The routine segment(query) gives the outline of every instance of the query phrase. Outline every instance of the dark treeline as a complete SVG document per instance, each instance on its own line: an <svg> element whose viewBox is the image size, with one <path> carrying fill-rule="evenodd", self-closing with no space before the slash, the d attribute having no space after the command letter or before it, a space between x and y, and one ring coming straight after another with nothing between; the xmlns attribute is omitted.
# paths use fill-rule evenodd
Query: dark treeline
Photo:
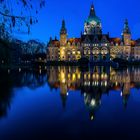
<svg viewBox="0 0 140 140"><path fill-rule="evenodd" d="M40 41L32 40L27 41L29 42L24 42L20 40L16 39L11 40L5 39L0 39L0 68L10 68L10 69L15 67L30 66L35 63L37 62L44 63L46 60L46 45L43 43L38 42Z"/></svg>

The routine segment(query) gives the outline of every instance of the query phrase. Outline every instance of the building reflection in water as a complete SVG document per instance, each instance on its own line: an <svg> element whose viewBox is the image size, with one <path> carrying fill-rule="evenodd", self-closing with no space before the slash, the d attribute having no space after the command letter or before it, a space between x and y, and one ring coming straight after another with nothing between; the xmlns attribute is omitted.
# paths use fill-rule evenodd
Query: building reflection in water
<svg viewBox="0 0 140 140"><path fill-rule="evenodd" d="M8 115L7 114L7 110L10 109L10 106L12 102L12 98L14 97L12 90L14 88L28 87L29 88L33 90L48 83L50 89L60 89L60 96L62 101L62 105L65 109L67 102L68 96L70 91L76 91L76 90L80 91L84 99L84 103L86 107L89 111L89 115L91 120L94 120L97 111L100 107L102 103L101 100L103 94L109 95L109 94L111 90L115 91L119 91L120 95L120 98L122 98L122 102L125 109L127 106L129 97L131 93L131 89L134 88L138 88L140 84L140 68L136 68L130 67L132 68L126 68L122 70L116 70L110 67L100 67L96 66L91 68L82 69L78 67L74 66L63 66L55 67L57 66L53 66L49 67L40 73L40 71L34 71L18 72L20 73L14 72L9 74L4 72L0 73L1 77L0 82L0 117Z"/></svg>
<svg viewBox="0 0 140 140"><path fill-rule="evenodd" d="M80 90L82 95L84 96L84 102L89 111L90 119L93 121L96 113L96 110L98 110L102 103L101 98L103 94L107 94L108 95L110 90L119 91L120 93L120 98L122 98L122 102L125 108L127 107L127 103L130 95L130 89L139 86L140 80L139 76L140 72L140 68L128 68L121 70L116 70L110 67L100 67L96 66L92 68L85 70L81 69L78 67L71 67L67 66L53 67L54 66L47 68L48 82L52 88L60 88L60 94L62 101L63 107L65 107L68 96L69 91L74 90Z"/></svg>

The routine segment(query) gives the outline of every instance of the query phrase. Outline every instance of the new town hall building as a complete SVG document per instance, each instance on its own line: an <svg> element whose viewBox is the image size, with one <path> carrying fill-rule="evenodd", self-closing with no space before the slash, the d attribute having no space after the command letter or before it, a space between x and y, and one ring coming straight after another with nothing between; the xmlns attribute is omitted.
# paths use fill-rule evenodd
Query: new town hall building
<svg viewBox="0 0 140 140"><path fill-rule="evenodd" d="M106 61L106 62L114 59L115 58L122 58L126 60L136 60L140 59L140 40L135 41L131 39L131 32L127 20L125 20L124 27L122 33L122 37L120 38L110 38L109 33L107 34L103 34L102 31L102 27L101 20L96 15L95 10L93 5L91 5L90 12L90 13L84 25L84 32L82 33L80 38L67 38L67 31L64 19L62 22L62 26L60 32L60 40L50 38L50 40L48 44L47 53L47 61L60 61L73 62L77 61L81 58L86 58L91 62Z"/></svg>

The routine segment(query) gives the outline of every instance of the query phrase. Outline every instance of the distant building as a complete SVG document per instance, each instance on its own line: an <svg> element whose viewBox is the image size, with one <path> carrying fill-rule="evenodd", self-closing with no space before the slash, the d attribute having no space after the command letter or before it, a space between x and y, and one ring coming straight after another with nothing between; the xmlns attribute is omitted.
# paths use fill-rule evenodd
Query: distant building
<svg viewBox="0 0 140 140"><path fill-rule="evenodd" d="M103 34L102 31L102 24L100 19L96 15L95 10L93 5L91 5L90 12L90 13L84 25L84 32L82 33L80 38L67 38L67 31L64 19L62 22L62 26L60 32L60 40L50 38L50 40L48 44L47 53L47 61L63 61L70 62L77 61L81 58L86 58L91 62L105 61L107 62L112 60L115 58L122 58L126 60L136 60L140 59L140 43L136 43L138 42L132 40L131 37L131 32L128 24L128 20L126 19L124 23L124 27L122 33L122 37L120 38L110 38L109 33L107 34Z"/></svg>
<svg viewBox="0 0 140 140"><path fill-rule="evenodd" d="M133 59L136 60L140 60L140 39L138 39L137 41L136 39L135 46L134 48L133 46L133 55L134 53Z"/></svg>

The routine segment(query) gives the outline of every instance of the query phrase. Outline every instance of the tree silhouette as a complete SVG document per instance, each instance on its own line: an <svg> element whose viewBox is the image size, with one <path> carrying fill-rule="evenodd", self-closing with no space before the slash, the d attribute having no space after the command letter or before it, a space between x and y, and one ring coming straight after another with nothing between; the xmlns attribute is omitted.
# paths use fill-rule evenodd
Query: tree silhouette
<svg viewBox="0 0 140 140"><path fill-rule="evenodd" d="M38 20L37 16L40 10L44 7L45 7L45 0L0 0L0 24L1 32L5 32L6 31L10 33L14 32L25 33L30 33L30 27L38 22ZM26 31L24 30L27 29Z"/></svg>

